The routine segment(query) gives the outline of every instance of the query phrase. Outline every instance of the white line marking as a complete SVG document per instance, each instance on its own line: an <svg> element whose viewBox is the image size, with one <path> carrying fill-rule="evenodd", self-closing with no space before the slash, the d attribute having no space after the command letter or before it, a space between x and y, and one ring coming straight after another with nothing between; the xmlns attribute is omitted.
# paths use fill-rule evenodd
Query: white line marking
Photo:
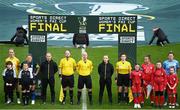
<svg viewBox="0 0 180 110"><path fill-rule="evenodd" d="M86 99L87 101L86 92L86 88L84 84L84 87L82 91L82 110L87 110L87 106Z"/></svg>
<svg viewBox="0 0 180 110"><path fill-rule="evenodd" d="M84 84L84 88L82 90L82 110L87 110L87 103L86 100L87 102L86 91L86 86ZM81 53L85 52L85 48L81 48Z"/></svg>

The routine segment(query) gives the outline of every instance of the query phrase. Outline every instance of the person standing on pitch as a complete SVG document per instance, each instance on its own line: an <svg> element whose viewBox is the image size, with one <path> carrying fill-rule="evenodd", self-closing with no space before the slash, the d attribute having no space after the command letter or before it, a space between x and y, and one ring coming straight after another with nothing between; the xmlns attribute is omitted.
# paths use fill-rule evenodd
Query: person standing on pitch
<svg viewBox="0 0 180 110"><path fill-rule="evenodd" d="M23 68L20 72L18 77L19 79L19 84L22 91L22 97L23 105L28 105L29 103L30 94L30 90L32 86L32 82L33 78L32 71L29 70L29 68L28 63L23 63Z"/></svg>
<svg viewBox="0 0 180 110"><path fill-rule="evenodd" d="M106 55L104 55L103 60L103 62L99 64L98 68L98 72L100 77L99 84L100 84L99 99L99 103L101 106L102 102L103 94L105 86L106 86L106 87L108 94L109 99L109 103L112 104L112 92L111 88L112 82L111 78L114 72L114 68L113 66L109 61L109 57Z"/></svg>
<svg viewBox="0 0 180 110"><path fill-rule="evenodd" d="M131 78L130 82L132 83L130 83L133 94L134 100L134 108L141 108L140 101L140 100L142 93L142 87L143 77L143 73L140 69L140 67L137 63L135 66L135 70L132 71L130 75L130 80Z"/></svg>
<svg viewBox="0 0 180 110"><path fill-rule="evenodd" d="M151 78L152 82L152 85L153 89L155 92L155 107L159 107L161 109L164 103L164 97L163 93L166 88L167 83L167 79L165 70L163 69L162 64L159 60L156 64L156 68L154 73L152 75L152 80Z"/></svg>
<svg viewBox="0 0 180 110"><path fill-rule="evenodd" d="M170 67L174 67L174 70L175 74L178 74L178 70L180 69L179 62L178 61L174 59L174 54L171 50L168 54L168 59L163 62L163 68L165 69L167 77L170 73ZM168 101L168 96L167 98L168 94L167 96L167 89L165 92L165 101L164 106L166 106ZM179 106L177 95L176 93L176 99L177 97L176 102L176 106Z"/></svg>
<svg viewBox="0 0 180 110"><path fill-rule="evenodd" d="M80 34L76 33L73 35L73 43L74 47L78 48L82 47L80 48L85 48L89 46L89 37L87 33L78 33Z"/></svg>
<svg viewBox="0 0 180 110"><path fill-rule="evenodd" d="M26 60L21 63L21 69L23 69L23 64L26 63L28 64L29 70L33 75L33 77L32 86L30 91L31 95L31 101L32 99L31 104L34 105L35 104L35 100L36 96L35 91L36 85L37 75L39 72L39 65L37 64L33 64L33 59L31 54L29 54L26 56Z"/></svg>
<svg viewBox="0 0 180 110"><path fill-rule="evenodd" d="M169 108L175 108L176 104L176 97L177 91L178 81L178 77L176 73L174 71L174 67L170 67L170 73L167 77L167 90L168 94Z"/></svg>
<svg viewBox="0 0 180 110"><path fill-rule="evenodd" d="M119 60L116 64L116 74L117 72L115 80L117 84L118 88L118 103L123 102L121 101L126 101L124 102L129 103L128 92L129 83L130 79L130 75L129 75L131 72L132 66L131 68L131 63L127 61L126 60L127 57L126 54L122 53L120 57L120 62ZM124 90L123 92L123 88L124 86Z"/></svg>
<svg viewBox="0 0 180 110"><path fill-rule="evenodd" d="M54 91L55 84L55 80L54 76L57 71L58 71L58 67L56 63L56 61L55 63L52 59L52 54L48 52L47 54L46 52L46 61L42 62L40 66L41 81L42 87L41 96L42 94L42 101L44 105L46 102L46 93L48 84L49 84L51 93L51 103L54 104L55 102L55 89Z"/></svg>
<svg viewBox="0 0 180 110"><path fill-rule="evenodd" d="M147 88L151 83L151 79L153 72L154 74L155 68L154 64L151 63L151 57L152 56L148 55L144 57L144 63L142 65L142 69L144 74L143 81L143 91L145 92L142 92L141 103L142 107L144 104L145 97L147 94ZM154 97L153 90L151 90L150 95L150 100L152 107L154 103Z"/></svg>
<svg viewBox="0 0 180 110"><path fill-rule="evenodd" d="M3 72L2 74L4 82L4 86L5 98L5 103L7 104L11 104L9 103L13 102L13 93L16 76L16 73L14 69L13 68L13 63L11 61L7 61L9 62L6 62L6 67Z"/></svg>
<svg viewBox="0 0 180 110"><path fill-rule="evenodd" d="M79 73L78 82L78 97L77 95L78 101L77 103L79 106L82 92L82 89L84 88L84 84L88 90L89 100L91 106L92 104L92 84L91 75L90 75L93 69L93 67L92 60L91 62L88 58L88 56L87 52L83 52L82 55L82 60L80 60L77 64L77 72Z"/></svg>
<svg viewBox="0 0 180 110"><path fill-rule="evenodd" d="M63 77L62 78L62 85L64 96L64 100L63 98L62 104L65 104L66 96L66 92L69 86L70 103L72 106L73 102L73 96L74 80L74 72L76 68L76 62L71 56L71 54L69 50L66 50L65 53L65 58L61 59L59 65L59 76Z"/></svg>
<svg viewBox="0 0 180 110"><path fill-rule="evenodd" d="M20 60L15 56L15 52L14 49L10 48L8 51L9 53L8 58L5 59L5 63L9 61L11 61L13 64L13 69L15 70L16 74L16 79L17 77L15 85L17 99L17 103L20 104L21 103L20 98L19 85L18 77L20 65Z"/></svg>

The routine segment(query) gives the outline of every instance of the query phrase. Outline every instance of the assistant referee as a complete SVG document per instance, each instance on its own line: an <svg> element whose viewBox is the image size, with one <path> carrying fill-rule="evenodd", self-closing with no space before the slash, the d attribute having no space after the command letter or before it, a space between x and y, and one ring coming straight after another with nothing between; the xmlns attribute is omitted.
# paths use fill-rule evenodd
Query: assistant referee
<svg viewBox="0 0 180 110"><path fill-rule="evenodd" d="M90 105L92 105L92 82L90 74L91 74L93 67L92 61L88 60L88 56L87 52L83 52L82 55L82 60L80 60L77 64L77 72L79 73L78 84L78 100L77 104L80 104L81 95L82 93L82 89L84 88L84 84L85 85L88 91L88 93Z"/></svg>
<svg viewBox="0 0 180 110"><path fill-rule="evenodd" d="M116 64L116 72L117 74L115 79L117 83L118 89L118 103L123 102L121 101L125 101L127 103L129 102L128 97L128 91L130 76L129 74L131 73L131 69L132 69L130 62L126 61L127 56L125 55L127 54L122 53L120 57L120 62L119 60ZM123 88L124 86L124 90Z"/></svg>
<svg viewBox="0 0 180 110"><path fill-rule="evenodd" d="M73 102L73 95L74 79L74 72L76 68L76 62L72 57L71 59L71 54L69 50L66 50L65 53L65 58L63 58L60 60L59 67L59 75L62 76L62 85L64 96L64 98L62 104L65 104L66 96L66 92L68 87L69 87L70 103L72 106Z"/></svg>

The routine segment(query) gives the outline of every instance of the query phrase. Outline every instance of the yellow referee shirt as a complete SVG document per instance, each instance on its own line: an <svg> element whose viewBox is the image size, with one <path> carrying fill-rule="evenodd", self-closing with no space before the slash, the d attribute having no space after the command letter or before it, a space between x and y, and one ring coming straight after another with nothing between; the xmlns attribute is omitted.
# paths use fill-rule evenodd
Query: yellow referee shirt
<svg viewBox="0 0 180 110"><path fill-rule="evenodd" d="M80 74L78 75L85 76L91 75L89 74L92 72L93 66L92 62L90 60L86 60L86 62L82 60L80 60L77 64L77 72Z"/></svg>
<svg viewBox="0 0 180 110"><path fill-rule="evenodd" d="M74 73L75 68L76 70L76 63L74 59L72 58L70 58L66 59L68 58L64 58L60 60L59 67L61 70L61 74L67 76L73 75Z"/></svg>
<svg viewBox="0 0 180 110"><path fill-rule="evenodd" d="M129 74L130 73L132 68L130 62L126 61L124 62L120 61L116 63L116 70L118 74Z"/></svg>
<svg viewBox="0 0 180 110"><path fill-rule="evenodd" d="M18 58L14 57L10 58L12 57L9 57L5 59L5 63L9 61L11 61L13 64L13 68L14 68L16 72L16 74L17 78L19 74L20 60Z"/></svg>

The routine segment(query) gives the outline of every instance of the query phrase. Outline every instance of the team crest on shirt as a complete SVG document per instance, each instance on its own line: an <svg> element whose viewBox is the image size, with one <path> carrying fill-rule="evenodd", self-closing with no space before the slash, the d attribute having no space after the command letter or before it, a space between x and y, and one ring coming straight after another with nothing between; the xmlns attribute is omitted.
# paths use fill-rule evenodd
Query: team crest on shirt
<svg viewBox="0 0 180 110"><path fill-rule="evenodd" d="M160 74L163 76L163 73Z"/></svg>
<svg viewBox="0 0 180 110"><path fill-rule="evenodd" d="M173 78L174 82L176 79L177 78Z"/></svg>

